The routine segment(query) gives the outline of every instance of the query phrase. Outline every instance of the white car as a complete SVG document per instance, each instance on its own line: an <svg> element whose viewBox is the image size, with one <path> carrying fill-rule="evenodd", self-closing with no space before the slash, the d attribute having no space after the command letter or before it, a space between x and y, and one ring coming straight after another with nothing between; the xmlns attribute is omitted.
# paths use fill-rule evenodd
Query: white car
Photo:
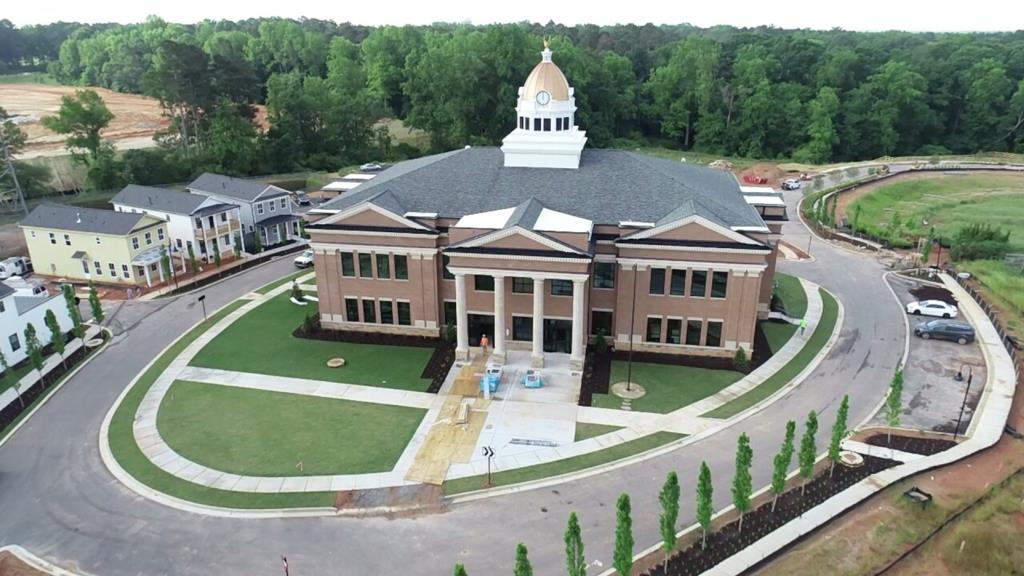
<svg viewBox="0 0 1024 576"><path fill-rule="evenodd" d="M294 263L296 267L301 268L307 268L313 266L314 260L314 254L313 250L304 250L302 254L294 259Z"/></svg>
<svg viewBox="0 0 1024 576"><path fill-rule="evenodd" d="M782 188L785 190L796 190L801 188L801 182L796 179L786 179L782 184Z"/></svg>
<svg viewBox="0 0 1024 576"><path fill-rule="evenodd" d="M931 316L943 318L953 318L957 317L958 313L956 306L947 303L939 300L923 300L925 301L912 302L906 305L906 311L910 314Z"/></svg>
<svg viewBox="0 0 1024 576"><path fill-rule="evenodd" d="M379 171L383 169L383 167L380 163L373 162L369 163L361 164L360 169L362 171Z"/></svg>

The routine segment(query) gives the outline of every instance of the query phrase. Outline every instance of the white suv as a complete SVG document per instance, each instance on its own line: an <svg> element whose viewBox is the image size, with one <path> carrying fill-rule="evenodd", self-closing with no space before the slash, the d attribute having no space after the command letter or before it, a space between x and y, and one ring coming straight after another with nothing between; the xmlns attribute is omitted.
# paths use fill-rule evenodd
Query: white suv
<svg viewBox="0 0 1024 576"><path fill-rule="evenodd" d="M314 260L314 255L313 250L304 250L302 254L294 259L294 263L296 267L301 268L307 268L313 266Z"/></svg>
<svg viewBox="0 0 1024 576"><path fill-rule="evenodd" d="M782 184L782 188L785 190L796 190L801 188L801 182L796 179L786 179Z"/></svg>

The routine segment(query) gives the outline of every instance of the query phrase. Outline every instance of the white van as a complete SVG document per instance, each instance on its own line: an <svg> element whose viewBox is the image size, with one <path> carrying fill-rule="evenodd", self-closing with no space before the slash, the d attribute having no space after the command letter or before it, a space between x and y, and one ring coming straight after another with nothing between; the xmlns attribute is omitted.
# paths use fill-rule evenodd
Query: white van
<svg viewBox="0 0 1024 576"><path fill-rule="evenodd" d="M8 286L14 290L14 296L48 296L48 291L45 285L42 281L34 280L29 280L18 277L13 277L2 281Z"/></svg>
<svg viewBox="0 0 1024 576"><path fill-rule="evenodd" d="M16 276L23 276L32 270L31 262L28 258L22 257L11 257L0 262L0 279L4 279Z"/></svg>

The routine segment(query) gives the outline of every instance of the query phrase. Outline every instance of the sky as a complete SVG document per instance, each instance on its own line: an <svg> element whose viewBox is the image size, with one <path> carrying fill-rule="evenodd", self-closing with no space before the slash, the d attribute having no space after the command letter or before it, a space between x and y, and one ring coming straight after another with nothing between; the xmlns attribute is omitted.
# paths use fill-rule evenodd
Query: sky
<svg viewBox="0 0 1024 576"><path fill-rule="evenodd" d="M545 23L550 20L567 25L586 23L600 24L633 23L675 24L688 23L703 27L723 24L745 27L768 25L783 28L842 29L870 31L888 30L931 31L1001 31L1022 29L1024 10L1016 0L975 0L967 4L914 0L861 0L850 2L791 0L758 1L612 0L393 0L389 3L360 0L109 0L101 2L87 2L80 0L42 0L40 4L22 1L8 1L0 15L19 26L57 21L137 23L152 14L172 22L191 23L205 19L241 19L255 17L319 18L368 25L395 24L427 24L440 21L482 23L529 21Z"/></svg>

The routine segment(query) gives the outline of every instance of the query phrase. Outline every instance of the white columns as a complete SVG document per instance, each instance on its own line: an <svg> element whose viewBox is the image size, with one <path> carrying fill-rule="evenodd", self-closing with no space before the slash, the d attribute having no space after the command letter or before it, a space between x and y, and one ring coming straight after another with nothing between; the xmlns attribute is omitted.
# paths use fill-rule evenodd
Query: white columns
<svg viewBox="0 0 1024 576"><path fill-rule="evenodd" d="M457 319L456 323L457 335L456 360L461 361L466 361L469 357L468 318L466 300L465 273L455 273L456 301L456 313Z"/></svg>
<svg viewBox="0 0 1024 576"><path fill-rule="evenodd" d="M544 291L545 281L541 278L534 278L533 293L533 309L532 330L533 332L532 343L531 366L535 368L543 367L544 363L543 342L544 327L543 323L544 313L544 301L545 295Z"/></svg>
<svg viewBox="0 0 1024 576"><path fill-rule="evenodd" d="M573 309L571 350L570 361L570 369L577 370L582 369L584 361L584 346L583 342L584 328L584 307L585 291L584 293L585 280L573 280Z"/></svg>
<svg viewBox="0 0 1024 576"><path fill-rule="evenodd" d="M144 271L144 275L146 282L147 287L151 287L152 286L150 273L149 270L149 266L150 265L146 264L143 267Z"/></svg>
<svg viewBox="0 0 1024 576"><path fill-rule="evenodd" d="M505 280L504 276L494 276L494 346L492 359L495 363L502 364L506 361L506 341L505 318Z"/></svg>

